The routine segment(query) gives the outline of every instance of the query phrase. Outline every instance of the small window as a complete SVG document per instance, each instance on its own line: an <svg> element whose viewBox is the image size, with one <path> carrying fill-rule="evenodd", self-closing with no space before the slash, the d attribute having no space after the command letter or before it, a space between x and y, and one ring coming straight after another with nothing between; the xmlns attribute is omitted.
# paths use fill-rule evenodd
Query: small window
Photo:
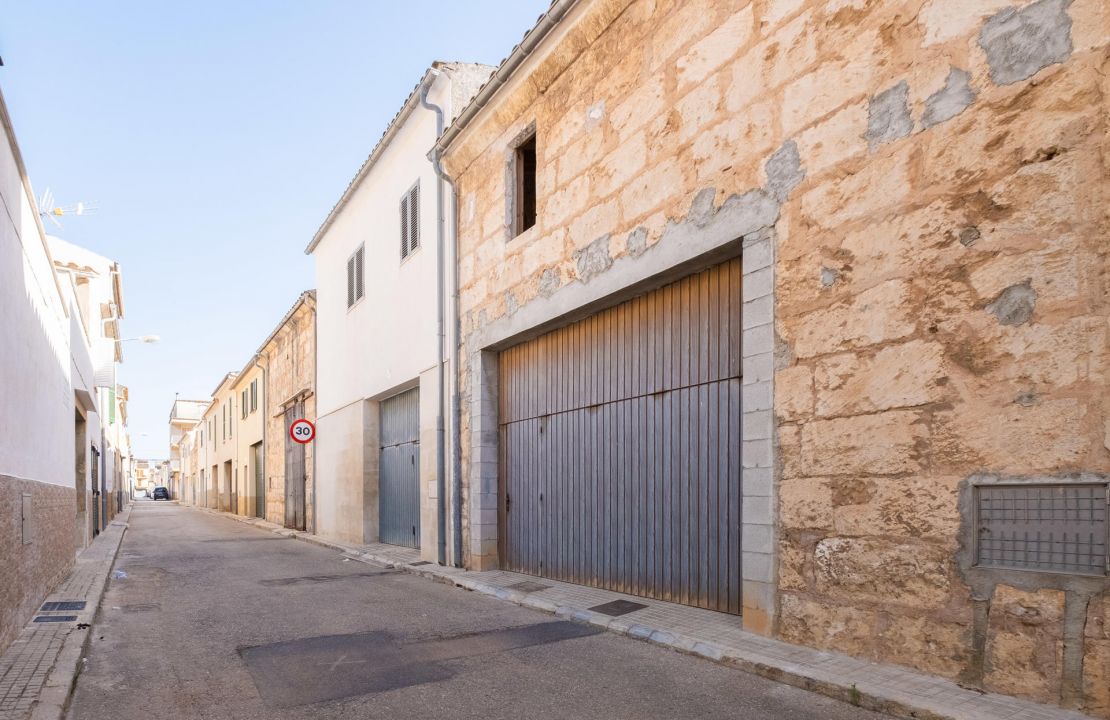
<svg viewBox="0 0 1110 720"><path fill-rule="evenodd" d="M250 390L250 407L253 414L257 409L257 403L258 395L257 390L258 384L258 380L256 379L251 381Z"/></svg>
<svg viewBox="0 0 1110 720"><path fill-rule="evenodd" d="M349 258L347 262L347 307L350 308L359 300L364 296L364 246L360 246Z"/></svg>
<svg viewBox="0 0 1110 720"><path fill-rule="evenodd" d="M241 393L241 416L244 420L247 416L249 411L248 394L248 390L244 389Z"/></svg>
<svg viewBox="0 0 1110 720"><path fill-rule="evenodd" d="M400 256L402 260L408 257L419 246L420 238L419 193L419 181L402 197L400 204L400 225L401 229L400 246Z"/></svg>
<svg viewBox="0 0 1110 720"><path fill-rule="evenodd" d="M521 234L536 224L536 136L534 132L516 147L514 155L514 164L515 186L513 196L514 222L514 236Z"/></svg>
<svg viewBox="0 0 1110 720"><path fill-rule="evenodd" d="M983 567L1009 568L1058 573L1105 576L1108 570L1108 485L1104 483L983 485L975 488L976 565Z"/></svg>

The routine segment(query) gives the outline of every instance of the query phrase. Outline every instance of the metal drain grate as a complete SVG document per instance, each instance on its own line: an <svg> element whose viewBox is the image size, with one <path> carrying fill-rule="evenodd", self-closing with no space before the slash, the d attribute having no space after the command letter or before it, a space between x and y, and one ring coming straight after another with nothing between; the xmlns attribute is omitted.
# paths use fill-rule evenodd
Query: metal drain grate
<svg viewBox="0 0 1110 720"><path fill-rule="evenodd" d="M625 615L649 607L645 604L622 599L618 599L607 603L602 604L589 608L589 610L614 617Z"/></svg>
<svg viewBox="0 0 1110 720"><path fill-rule="evenodd" d="M85 609L86 605L86 601L79 601L67 600L65 601L53 601L44 603L41 609L42 612L73 611L80 611Z"/></svg>
<svg viewBox="0 0 1110 720"><path fill-rule="evenodd" d="M51 615L49 616L39 616L34 618L33 622L38 623L47 623L70 622L77 621L77 615Z"/></svg>
<svg viewBox="0 0 1110 720"><path fill-rule="evenodd" d="M1094 484L1056 485L981 486L977 488L977 564L986 567L1003 567L1102 576L1107 574L1107 545L1108 511L1107 486Z"/></svg>

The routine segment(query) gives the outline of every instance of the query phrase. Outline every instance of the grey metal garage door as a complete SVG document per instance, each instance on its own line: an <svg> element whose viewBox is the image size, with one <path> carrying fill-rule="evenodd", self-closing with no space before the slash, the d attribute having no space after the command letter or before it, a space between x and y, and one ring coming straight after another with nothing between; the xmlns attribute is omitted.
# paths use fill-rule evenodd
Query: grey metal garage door
<svg viewBox="0 0 1110 720"><path fill-rule="evenodd" d="M419 389L414 389L380 402L380 426L381 448L379 471L379 540L385 543L419 548L420 527L419 482Z"/></svg>
<svg viewBox="0 0 1110 720"><path fill-rule="evenodd" d="M734 259L502 352L500 360L501 546L505 569L732 613L740 613L740 399L741 277L739 260Z"/></svg>

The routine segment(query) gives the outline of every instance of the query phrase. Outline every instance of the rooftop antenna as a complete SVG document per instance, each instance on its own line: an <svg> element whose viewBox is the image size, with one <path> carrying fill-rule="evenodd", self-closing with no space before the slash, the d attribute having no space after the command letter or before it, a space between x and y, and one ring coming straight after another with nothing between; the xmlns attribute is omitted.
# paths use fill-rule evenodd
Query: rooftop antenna
<svg viewBox="0 0 1110 720"><path fill-rule="evenodd" d="M58 218L65 216L80 216L94 213L98 208L94 202L79 202L75 204L66 206L56 205L52 192L48 187L43 193L39 202L39 215L44 219L48 219L59 228L63 227Z"/></svg>

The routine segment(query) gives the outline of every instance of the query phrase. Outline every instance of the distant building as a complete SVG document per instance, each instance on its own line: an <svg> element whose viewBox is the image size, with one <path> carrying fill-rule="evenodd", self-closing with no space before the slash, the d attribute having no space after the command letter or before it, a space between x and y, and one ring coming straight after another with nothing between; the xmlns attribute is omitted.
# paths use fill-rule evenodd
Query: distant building
<svg viewBox="0 0 1110 720"><path fill-rule="evenodd" d="M187 477L183 461L184 443L188 434L201 420L209 401L176 399L171 409L169 418L170 444L170 483L168 487L172 497L176 499L184 495L191 495L193 491L192 478Z"/></svg>

